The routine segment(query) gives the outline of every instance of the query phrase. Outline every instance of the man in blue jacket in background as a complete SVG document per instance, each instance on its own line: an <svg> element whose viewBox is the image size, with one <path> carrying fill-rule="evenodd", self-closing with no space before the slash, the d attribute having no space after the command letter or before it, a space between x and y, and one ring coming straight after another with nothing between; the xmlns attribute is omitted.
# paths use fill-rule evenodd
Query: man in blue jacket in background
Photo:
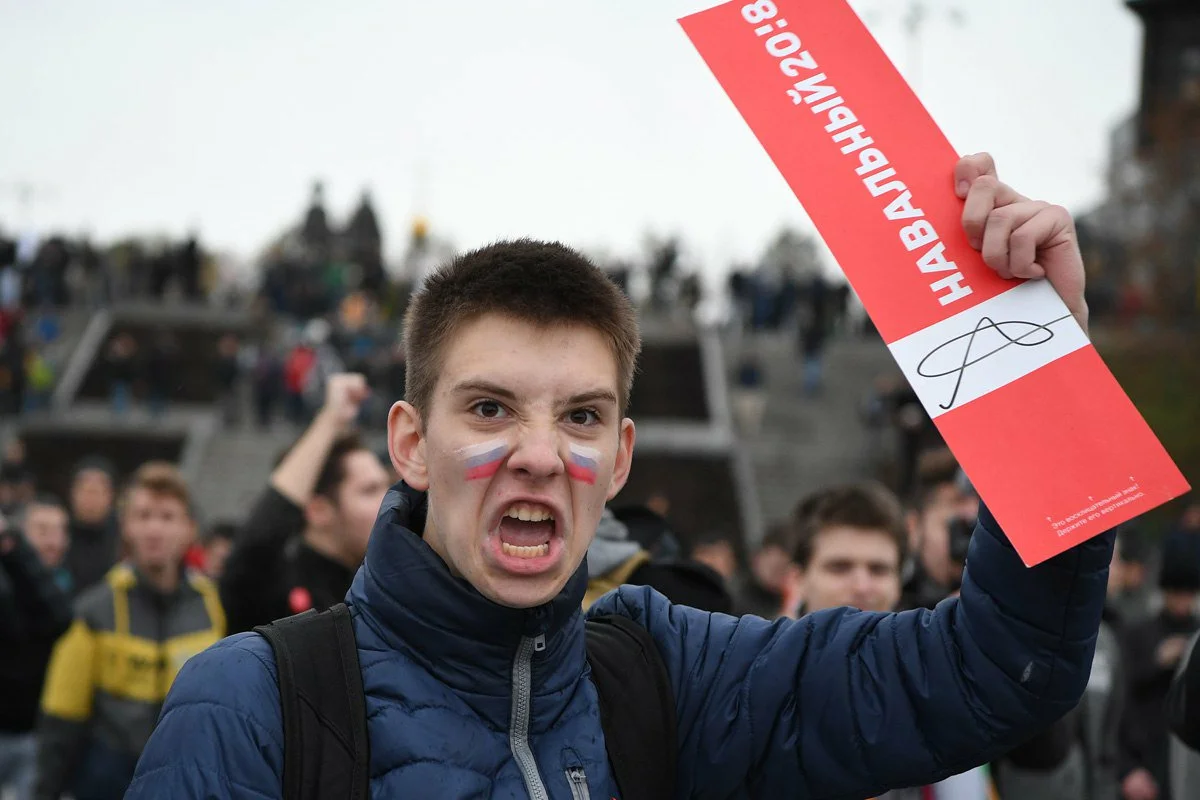
<svg viewBox="0 0 1200 800"><path fill-rule="evenodd" d="M402 480L385 498L364 562L349 593L367 706L372 797L610 798L620 796L606 753L595 687L586 666L582 601L588 579L584 557L606 503L626 483L635 439L634 425L625 415L639 343L635 315L627 299L584 257L561 245L523 240L496 244L454 259L416 295L405 323L409 400L393 406L387 423L391 459ZM648 588L621 587L589 613L625 615L649 631L667 667L678 717L677 797L864 798L894 787L927 784L990 760L1030 737L1077 704L1087 681L1104 599L1113 536L1103 535L1032 569L1026 569L986 508L974 535L960 596L936 608L889 615L834 608L796 621L737 618L672 605ZM271 646L257 633L231 637L188 662L176 681L127 798L280 798L284 756L280 698ZM1083 265L1068 212L1028 200L998 181L990 156L961 159L954 173L968 238L1003 277L1048 279L1084 326Z"/></svg>

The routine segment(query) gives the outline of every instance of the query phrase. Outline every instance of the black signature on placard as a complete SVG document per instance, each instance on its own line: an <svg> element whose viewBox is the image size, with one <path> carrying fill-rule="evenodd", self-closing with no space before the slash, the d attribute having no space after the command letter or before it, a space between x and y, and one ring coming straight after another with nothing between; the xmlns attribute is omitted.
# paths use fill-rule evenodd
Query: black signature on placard
<svg viewBox="0 0 1200 800"><path fill-rule="evenodd" d="M1018 320L997 322L986 316L981 318L972 331L965 333L939 345L927 354L918 365L917 374L926 378L938 378L952 375L956 376L954 388L948 403L938 405L945 411L953 407L961 387L964 374L967 369L1012 346L1035 347L1049 342L1056 335L1049 327L1071 317L1070 313L1043 324ZM960 365L942 372L925 372L925 366L928 361L946 349L951 347L966 339ZM974 355L972 351L979 333L994 329L1006 342L985 353ZM1023 333L1014 336L1008 332L1014 327ZM1037 340L1025 341L1036 334Z"/></svg>

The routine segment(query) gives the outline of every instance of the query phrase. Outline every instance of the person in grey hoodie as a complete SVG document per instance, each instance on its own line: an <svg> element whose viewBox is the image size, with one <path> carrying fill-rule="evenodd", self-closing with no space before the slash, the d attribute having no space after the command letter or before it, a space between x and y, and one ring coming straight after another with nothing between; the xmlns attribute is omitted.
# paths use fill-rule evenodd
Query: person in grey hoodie
<svg viewBox="0 0 1200 800"><path fill-rule="evenodd" d="M656 559L630 536L628 528L606 507L597 528L596 535L588 549L587 557L589 580L583 603L585 610L607 592L622 585L651 586L676 603L706 610L727 613L731 610L732 599L720 576L705 565L687 559Z"/></svg>

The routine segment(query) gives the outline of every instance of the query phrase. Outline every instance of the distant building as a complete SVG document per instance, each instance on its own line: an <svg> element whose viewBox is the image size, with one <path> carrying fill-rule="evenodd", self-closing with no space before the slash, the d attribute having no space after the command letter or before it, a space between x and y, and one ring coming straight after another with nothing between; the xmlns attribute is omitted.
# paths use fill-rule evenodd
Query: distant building
<svg viewBox="0 0 1200 800"><path fill-rule="evenodd" d="M354 272L353 283L366 289L376 291L386 282L386 271L383 256L383 235L369 192L363 192L359 203L344 227L336 228L332 225L325 204L324 184L318 181L313 184L308 208L299 224L284 231L268 249L267 262L285 261L312 269L323 269L331 264L344 264Z"/></svg>
<svg viewBox="0 0 1200 800"><path fill-rule="evenodd" d="M1140 149L1152 149L1160 142L1161 134L1156 123L1164 117L1174 117L1180 106L1193 106L1200 102L1200 6L1193 0L1127 0L1126 5L1140 17L1144 27L1141 96L1137 117Z"/></svg>
<svg viewBox="0 0 1200 800"><path fill-rule="evenodd" d="M1126 0L1126 4L1144 24L1141 94L1137 111L1114 130L1111 139L1107 197L1097 208L1079 219L1079 232L1089 273L1089 301L1096 316L1115 314L1129 319L1150 315L1172 324L1200 320L1200 6L1192 0Z"/></svg>

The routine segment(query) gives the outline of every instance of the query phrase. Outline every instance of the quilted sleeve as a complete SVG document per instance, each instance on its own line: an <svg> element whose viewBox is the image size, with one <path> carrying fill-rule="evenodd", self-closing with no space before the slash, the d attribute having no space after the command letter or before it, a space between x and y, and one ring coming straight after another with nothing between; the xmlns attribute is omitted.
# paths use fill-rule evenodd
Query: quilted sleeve
<svg viewBox="0 0 1200 800"><path fill-rule="evenodd" d="M985 508L973 536L961 598L946 600L934 609L883 615L836 608L796 620L769 621L749 616L740 619L672 605L648 588L624 587L602 599L590 614L622 613L646 626L660 647L674 686L679 728L678 797L838 798L861 800L894 788L932 783L996 758L1075 707L1086 685L1102 610L1113 535L1100 536L1032 569L1026 568Z"/></svg>
<svg viewBox="0 0 1200 800"><path fill-rule="evenodd" d="M281 800L283 756L282 717L273 658L269 644L257 634L243 634L226 639L187 661L173 684L156 729L141 756L126 800L156 800L167 797L180 800Z"/></svg>

